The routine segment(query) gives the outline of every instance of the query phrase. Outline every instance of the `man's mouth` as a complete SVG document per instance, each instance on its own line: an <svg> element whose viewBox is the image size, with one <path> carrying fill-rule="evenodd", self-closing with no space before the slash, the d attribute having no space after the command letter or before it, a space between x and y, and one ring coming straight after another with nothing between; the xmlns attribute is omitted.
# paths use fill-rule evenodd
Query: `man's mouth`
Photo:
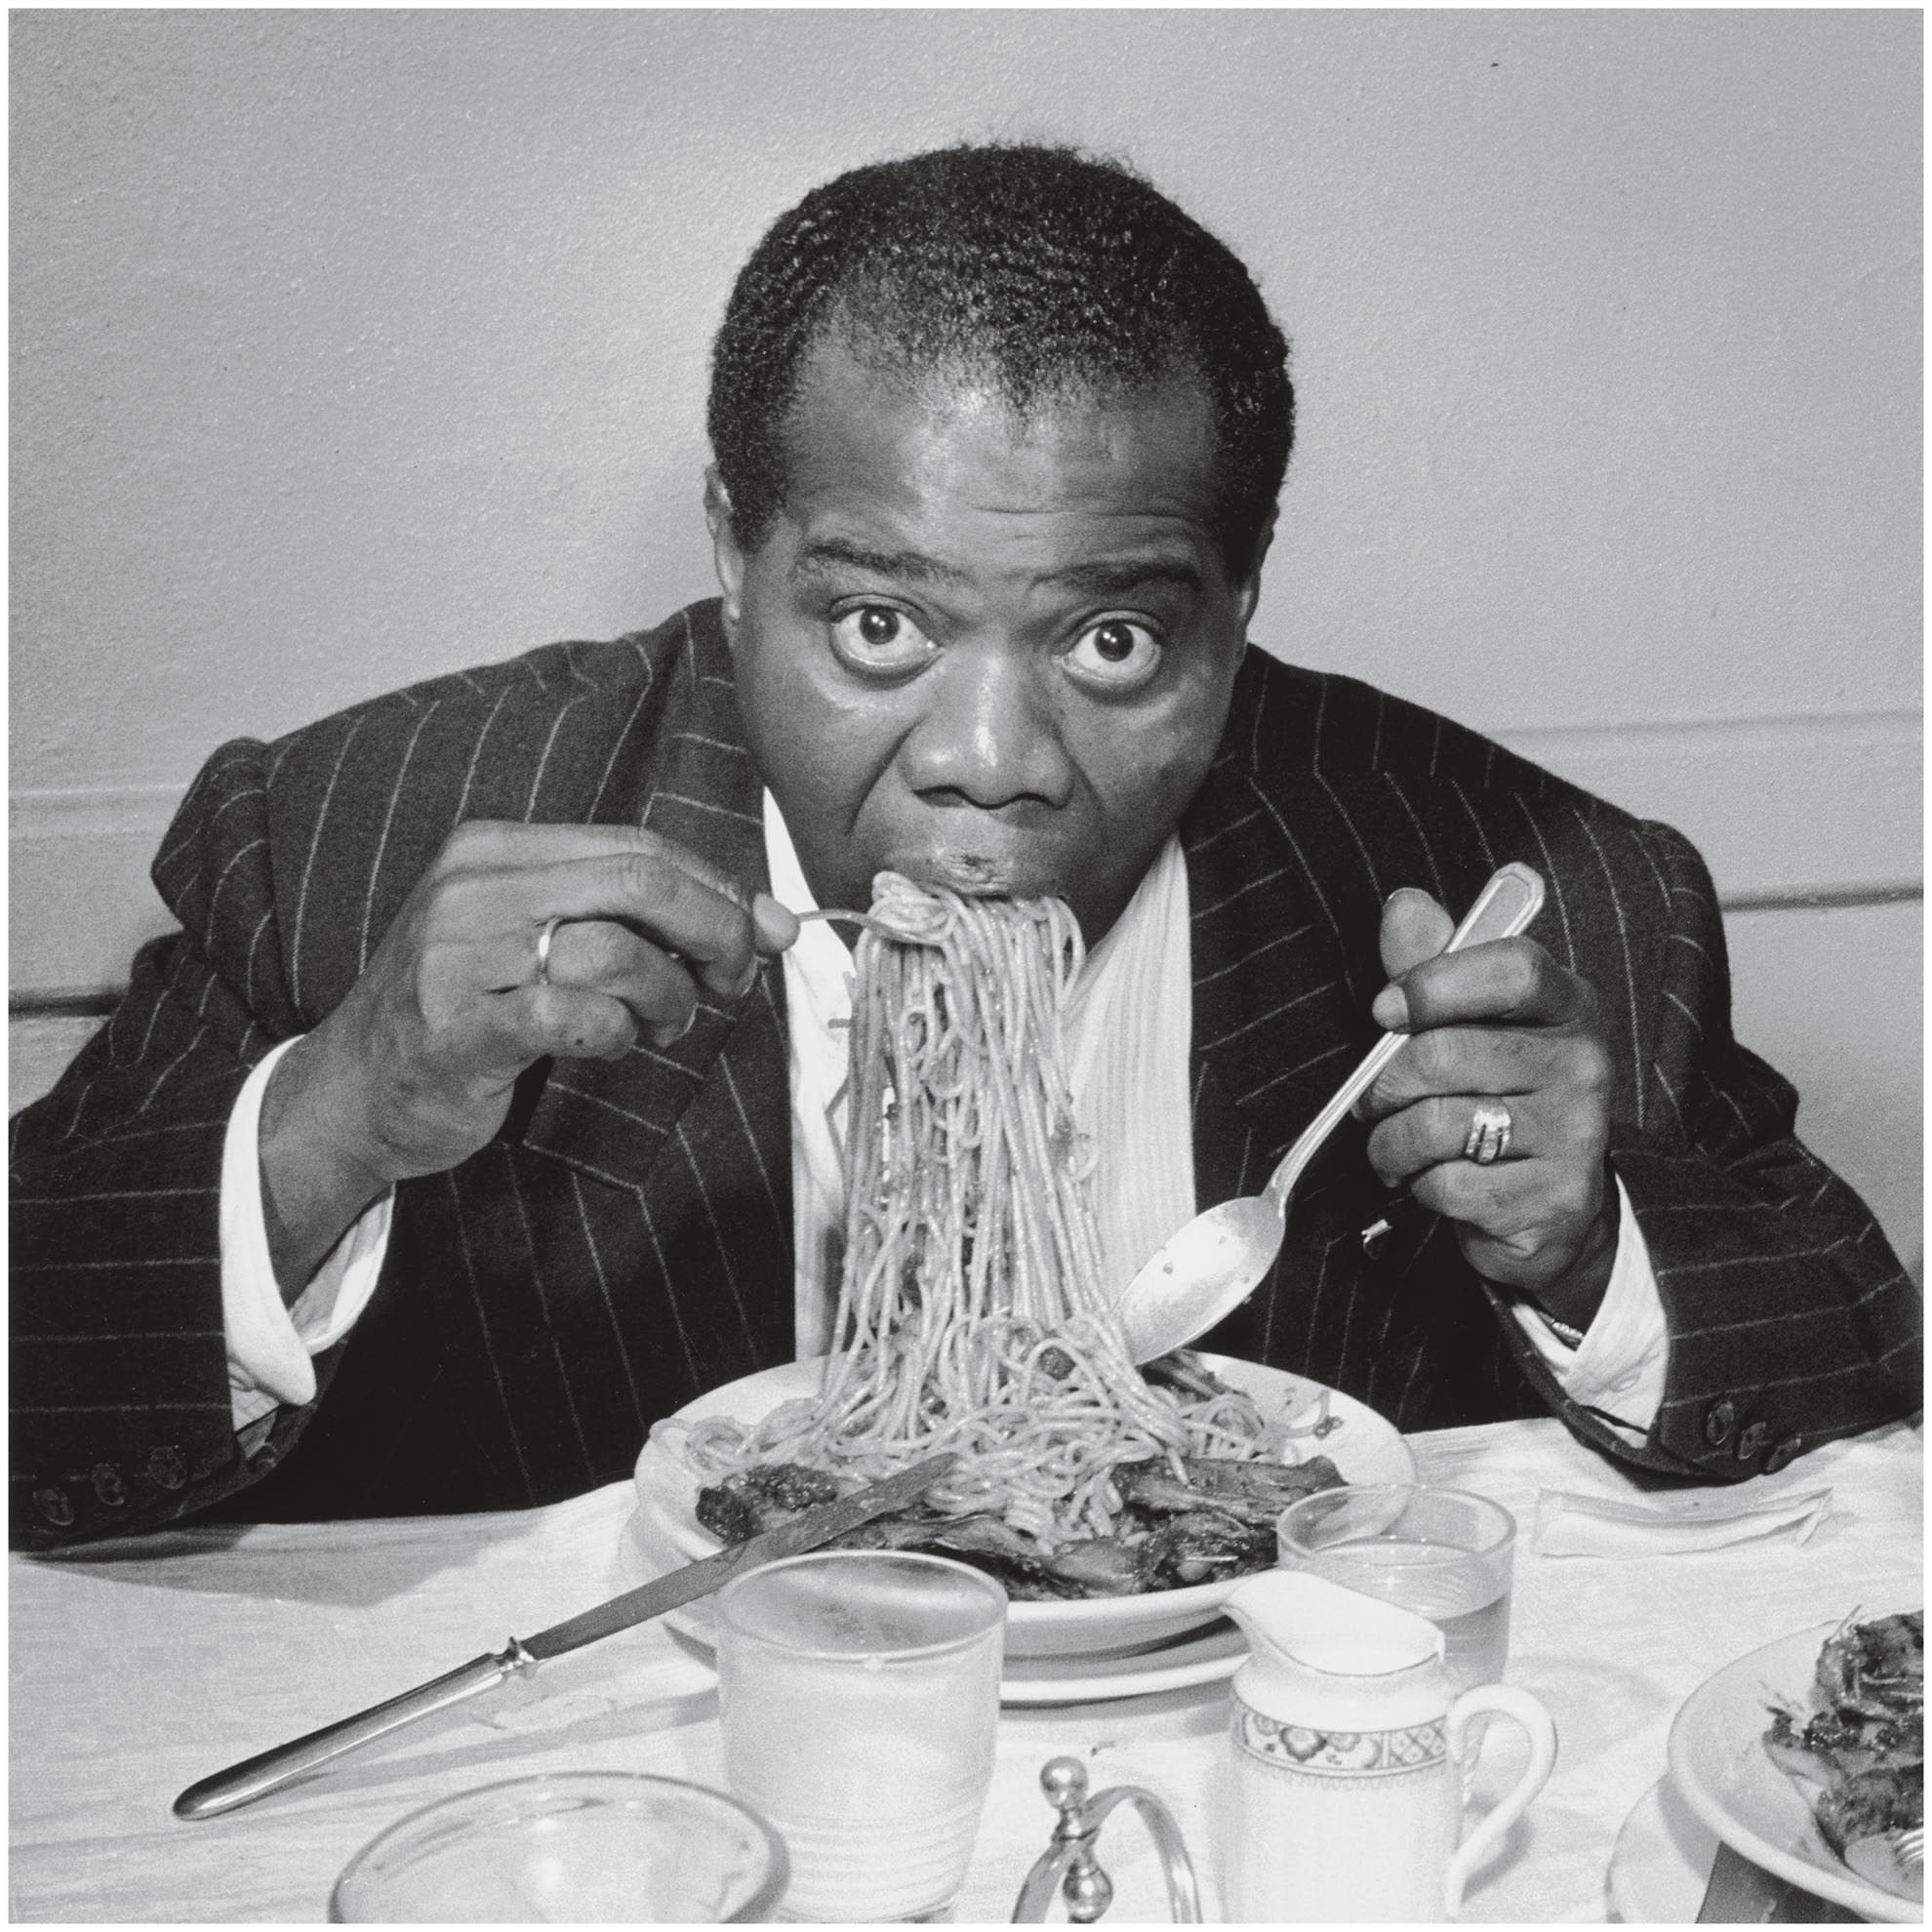
<svg viewBox="0 0 1932 1932"><path fill-rule="evenodd" d="M973 854L943 854L934 856L935 868L945 882L963 894L971 896L1007 896L1011 894L1012 866L988 856Z"/></svg>
<svg viewBox="0 0 1932 1932"><path fill-rule="evenodd" d="M1045 853L1017 850L997 852L934 843L900 848L889 857L889 867L919 883L943 886L966 896L1030 898L1061 894L1060 869Z"/></svg>

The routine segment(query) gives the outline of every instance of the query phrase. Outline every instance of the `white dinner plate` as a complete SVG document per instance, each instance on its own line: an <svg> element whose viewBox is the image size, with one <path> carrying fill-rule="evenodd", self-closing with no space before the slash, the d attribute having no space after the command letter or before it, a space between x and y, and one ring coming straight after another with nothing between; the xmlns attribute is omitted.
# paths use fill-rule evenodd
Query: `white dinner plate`
<svg viewBox="0 0 1932 1932"><path fill-rule="evenodd" d="M1005 1656L1001 1684L1001 1704L1041 1706L1122 1700L1221 1681L1231 1676L1248 1655L1245 1639L1229 1621L1218 1617L1206 1628L1126 1655ZM616 1589L630 1589L681 1565L685 1561L637 1511L626 1524ZM666 1627L709 1657L715 1650L715 1628L708 1597L680 1607L664 1616Z"/></svg>
<svg viewBox="0 0 1932 1932"><path fill-rule="evenodd" d="M1763 1749L1762 1737L1777 1703L1806 1706L1821 1647L1840 1624L1835 1619L1788 1635L1745 1656L1712 1676L1686 1701L1672 1724L1669 1744L1670 1775L1687 1805L1711 1831L1752 1862L1793 1884L1868 1917L1888 1922L1917 1922L1923 1915L1922 1901L1882 1890L1852 1872L1823 1840L1801 1787L1776 1765ZM1880 1613L1861 1610L1859 1622Z"/></svg>
<svg viewBox="0 0 1932 1932"><path fill-rule="evenodd" d="M1015 1602L1010 1606L1007 1638L1008 1658L1093 1657L1163 1644L1213 1621L1238 1579L1137 1595L1042 1602ZM1327 1401L1327 1429L1320 1437L1304 1437L1294 1446L1304 1454L1327 1454L1348 1481L1357 1484L1413 1482L1417 1471L1409 1447L1391 1424L1362 1403L1311 1381L1233 1358L1204 1353L1200 1359L1221 1379L1254 1396L1266 1415L1303 1426L1315 1421ZM720 1543L697 1523L694 1511L701 1482L669 1446L656 1439L647 1442L635 1468L634 1482L644 1519L687 1561L715 1553ZM748 1425L784 1401L817 1392L826 1358L777 1366L714 1389L676 1412L687 1420L721 1414Z"/></svg>
<svg viewBox="0 0 1932 1932"><path fill-rule="evenodd" d="M1626 1924L1682 1925L1695 1922L1719 1842L1684 1801L1667 1777L1653 1785L1629 1814L1614 1846L1607 1875L1610 1900L1619 1919Z"/></svg>
<svg viewBox="0 0 1932 1932"><path fill-rule="evenodd" d="M1076 1655L1008 1656L1003 1668L1001 1703L1017 1705L1049 1705L1126 1699L1225 1680L1232 1676L1249 1654L1244 1636L1228 1620L1217 1618L1214 1622L1155 1647L1123 1655Z"/></svg>

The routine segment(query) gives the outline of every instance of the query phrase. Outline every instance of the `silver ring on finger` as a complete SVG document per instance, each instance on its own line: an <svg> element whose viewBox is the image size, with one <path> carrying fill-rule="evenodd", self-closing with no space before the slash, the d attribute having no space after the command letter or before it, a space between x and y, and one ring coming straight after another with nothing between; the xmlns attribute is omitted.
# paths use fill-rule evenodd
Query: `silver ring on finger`
<svg viewBox="0 0 1932 1932"><path fill-rule="evenodd" d="M1484 1103L1474 1107L1463 1151L1464 1157L1479 1165L1491 1165L1507 1152L1512 1136L1512 1117L1507 1106Z"/></svg>
<svg viewBox="0 0 1932 1932"><path fill-rule="evenodd" d="M546 922L537 942L535 986L546 986L550 984L549 961L552 944L557 930L563 921L560 917L551 917Z"/></svg>

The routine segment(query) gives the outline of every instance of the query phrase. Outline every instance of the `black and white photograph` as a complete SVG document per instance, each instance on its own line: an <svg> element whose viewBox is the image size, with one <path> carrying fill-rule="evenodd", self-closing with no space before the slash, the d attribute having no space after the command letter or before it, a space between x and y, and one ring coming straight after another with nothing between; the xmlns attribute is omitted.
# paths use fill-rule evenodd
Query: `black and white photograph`
<svg viewBox="0 0 1932 1932"><path fill-rule="evenodd" d="M1922 1919L1923 17L1915 9L20 8L10 13L10 1917L19 1922L1816 1922Z"/></svg>

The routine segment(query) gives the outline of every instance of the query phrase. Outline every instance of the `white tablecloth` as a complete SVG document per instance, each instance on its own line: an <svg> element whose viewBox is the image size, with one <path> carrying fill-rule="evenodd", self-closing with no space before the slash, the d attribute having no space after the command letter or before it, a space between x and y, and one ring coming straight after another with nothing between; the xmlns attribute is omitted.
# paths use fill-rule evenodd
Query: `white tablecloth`
<svg viewBox="0 0 1932 1932"><path fill-rule="evenodd" d="M11 1558L10 1901L15 1919L313 1921L324 1916L331 1879L360 1843L410 1809L462 1789L542 1768L632 1768L721 1782L712 1679L699 1656L658 1626L632 1631L544 1667L537 1678L226 1818L183 1824L168 1808L179 1790L215 1769L356 1710L584 1608L626 1583L627 1484L545 1509L484 1517L193 1530L50 1558ZM1813 1453L1753 1490L1831 1488L1831 1510L1810 1538L1634 1559L1539 1556L1528 1545L1536 1498L1546 1487L1634 1497L1633 1485L1548 1420L1413 1437L1426 1476L1491 1494L1520 1520L1509 1678L1538 1695L1556 1716L1561 1750L1550 1787L1469 1891L1466 1922L1603 1920L1606 1870L1619 1825L1665 1769L1666 1732L1682 1699L1716 1669L1776 1636L1852 1610L1922 1601L1922 1486L1919 1430L1903 1425ZM1211 1911L1217 1898L1211 1803L1226 1713L1225 1685L1117 1703L1008 1711L991 1797L957 1919L1002 1922L1053 1822L1036 1778L1048 1756L1079 1754L1095 1787L1140 1782L1170 1802L1198 1860ZM1164 1919L1165 1898L1140 1827L1123 1812L1107 1827L1101 1853L1120 1891L1107 1923Z"/></svg>

